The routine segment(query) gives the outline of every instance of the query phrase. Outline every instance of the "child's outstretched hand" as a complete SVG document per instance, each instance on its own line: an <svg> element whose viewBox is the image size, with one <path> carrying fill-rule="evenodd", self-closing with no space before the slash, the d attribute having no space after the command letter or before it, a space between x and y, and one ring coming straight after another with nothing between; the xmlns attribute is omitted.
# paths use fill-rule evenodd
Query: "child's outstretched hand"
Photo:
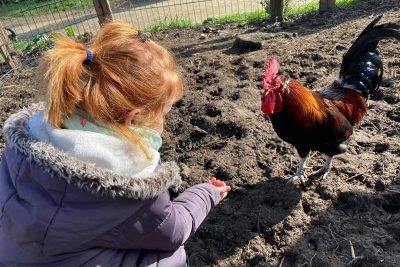
<svg viewBox="0 0 400 267"><path fill-rule="evenodd" d="M208 182L218 188L220 194L221 200L225 198L227 195L230 190L231 192L231 187L226 185L224 181L219 180L215 178L213 178L208 181Z"/></svg>

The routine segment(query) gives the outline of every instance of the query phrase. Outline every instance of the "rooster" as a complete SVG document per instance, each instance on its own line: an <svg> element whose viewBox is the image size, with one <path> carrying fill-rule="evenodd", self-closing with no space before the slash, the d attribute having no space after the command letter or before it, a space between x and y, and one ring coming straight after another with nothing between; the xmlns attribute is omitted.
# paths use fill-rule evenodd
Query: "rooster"
<svg viewBox="0 0 400 267"><path fill-rule="evenodd" d="M382 81L383 69L383 63L377 51L377 46L380 40L384 39L393 38L400 40L400 25L396 23L389 23L377 25L382 16L378 16L362 32L343 57L339 76L330 86L315 90L309 90L296 80L292 79L286 74L278 76L279 65L275 57L271 56L263 78L262 112L270 118L274 129L279 137L290 144L294 145L301 159L293 176L287 180L289 185L299 178L304 186L303 170L309 151L318 151L326 155L326 161L322 167L311 176L325 178L330 171L332 160L334 156L347 151L347 147L344 143L353 134L353 127L361 121L367 110L366 102L370 93L378 89Z"/></svg>

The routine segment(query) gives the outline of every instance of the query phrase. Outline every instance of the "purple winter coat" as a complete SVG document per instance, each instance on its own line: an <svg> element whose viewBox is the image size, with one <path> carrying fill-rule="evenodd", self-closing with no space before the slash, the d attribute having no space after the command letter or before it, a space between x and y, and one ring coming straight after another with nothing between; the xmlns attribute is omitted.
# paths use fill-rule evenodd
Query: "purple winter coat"
<svg viewBox="0 0 400 267"><path fill-rule="evenodd" d="M186 257L183 245L190 235L194 233L211 209L220 199L218 191L214 186L207 184L196 185L188 189L171 202L167 189L171 186L176 186L181 182L178 166L174 163L165 163L153 175L146 177L129 177L116 174L111 171L98 168L68 156L54 147L34 139L29 132L28 121L41 107L34 105L11 116L5 123L3 132L7 145L2 157L0 172L0 266L102 266L137 266L184 267Z"/></svg>

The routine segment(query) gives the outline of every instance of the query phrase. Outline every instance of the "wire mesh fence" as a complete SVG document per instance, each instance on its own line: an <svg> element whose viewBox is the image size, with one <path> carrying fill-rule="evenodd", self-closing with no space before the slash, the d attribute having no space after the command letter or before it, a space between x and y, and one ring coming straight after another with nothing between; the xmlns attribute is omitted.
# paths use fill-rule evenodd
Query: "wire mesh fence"
<svg viewBox="0 0 400 267"><path fill-rule="evenodd" d="M114 17L116 19L128 22L140 29L144 29L155 23L179 20L185 20L195 23L200 23L208 17L222 16L242 12L250 12L262 8L259 0L164 0L133 0L129 1L111 1ZM81 0L60 0L54 1L27 9L15 14L10 18L3 18L3 23L8 27L13 29L18 35L18 39L27 39L39 34L48 33L61 30L70 27L78 34L89 32L95 33L99 28L99 24L93 4L87 6L87 1Z"/></svg>
<svg viewBox="0 0 400 267"><path fill-rule="evenodd" d="M171 22L181 20L194 24L202 23L206 19L221 17L237 14L248 13L263 9L260 0L178 0L150 1L140 0L138 1L126 1L126 3L122 5L112 5L113 7L114 18L130 22L139 28L144 29L156 23Z"/></svg>
<svg viewBox="0 0 400 267"><path fill-rule="evenodd" d="M176 22L192 25L203 23L207 19L219 18L264 11L270 0L110 0L113 13L115 19L131 23L138 29L149 29L152 25L157 24ZM89 32L94 33L98 31L99 25L95 9L91 0L24 0L27 1L35 1L39 3L31 7L24 7L24 1L21 1L20 10L7 17L2 19L6 27L13 29L17 34L20 40L32 38L34 35L63 30L68 27L72 28L75 33L82 34ZM318 0L284 0L285 7L290 8L304 6L308 5L312 3L318 4Z"/></svg>
<svg viewBox="0 0 400 267"><path fill-rule="evenodd" d="M60 0L50 2L30 8L21 10L10 18L3 19L3 23L8 27L12 29L17 33L18 39L22 40L30 38L38 34L47 34L56 31L62 30L68 27L72 27L77 33L82 34L85 32L94 32L98 30L99 26L96 13L93 6L89 6L80 0Z"/></svg>
<svg viewBox="0 0 400 267"><path fill-rule="evenodd" d="M271 0L109 0L114 19L127 22L142 30L148 30L171 26L184 27L218 21L236 21L245 15L261 18L267 17L267 11ZM54 32L68 31L73 35L83 35L87 33L96 33L100 28L98 16L92 0L23 0L15 1L11 0L7 3L13 3L13 9L6 10L10 5L2 5L0 11L0 25L16 33L19 41L27 40L32 43L37 41L36 37ZM283 0L285 11L302 7L306 7L313 3L317 7L319 0ZM10 68L5 69L4 59L0 58L1 73L8 72ZM29 48L29 44L24 46Z"/></svg>

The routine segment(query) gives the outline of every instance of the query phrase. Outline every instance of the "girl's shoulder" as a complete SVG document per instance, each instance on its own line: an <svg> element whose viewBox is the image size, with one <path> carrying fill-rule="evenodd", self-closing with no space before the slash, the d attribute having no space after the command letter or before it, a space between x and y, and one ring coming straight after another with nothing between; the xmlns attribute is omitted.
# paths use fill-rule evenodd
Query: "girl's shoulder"
<svg viewBox="0 0 400 267"><path fill-rule="evenodd" d="M123 175L107 169L97 167L93 164L85 162L69 155L62 150L52 145L48 142L38 140L31 132L29 126L29 120L37 113L44 109L43 104L36 104L24 109L9 117L4 124L3 133L6 142L6 146L16 153L22 154L26 159L39 166L44 173L54 175L78 186L96 193L108 195L115 197L120 197L138 199L146 199L153 198L168 190L172 186L179 186L181 182L179 166L174 162L161 163L154 173L134 176L127 175Z"/></svg>

